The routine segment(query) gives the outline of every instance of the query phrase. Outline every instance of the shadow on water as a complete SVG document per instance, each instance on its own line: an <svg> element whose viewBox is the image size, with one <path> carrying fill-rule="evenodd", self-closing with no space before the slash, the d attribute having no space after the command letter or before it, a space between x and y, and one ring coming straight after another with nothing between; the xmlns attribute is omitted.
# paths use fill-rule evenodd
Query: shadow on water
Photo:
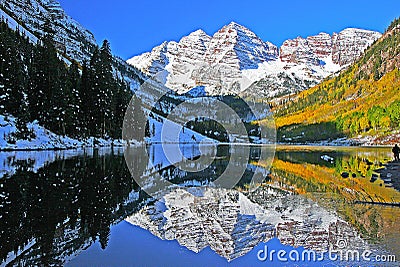
<svg viewBox="0 0 400 267"><path fill-rule="evenodd" d="M8 259L13 265L59 265L63 263L66 257L70 256L93 240L98 239L103 247L106 247L109 236L109 229L110 225L124 218L144 201L148 196L140 191L125 165L124 158L120 152L92 150L88 152L80 151L74 156L50 159L40 168L34 168L36 161L41 161L42 153L31 152L26 159L12 160L9 168L13 168L13 173L0 180L1 195L0 226L0 257L4 260Z"/></svg>

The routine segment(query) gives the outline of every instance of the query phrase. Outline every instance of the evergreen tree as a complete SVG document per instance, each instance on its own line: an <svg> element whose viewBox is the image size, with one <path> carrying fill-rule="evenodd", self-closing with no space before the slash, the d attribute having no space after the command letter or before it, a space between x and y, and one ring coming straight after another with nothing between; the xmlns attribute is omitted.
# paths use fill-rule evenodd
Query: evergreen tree
<svg viewBox="0 0 400 267"><path fill-rule="evenodd" d="M140 99L134 95L131 100L128 107L127 106L126 114L124 118L125 131L123 133L123 140L129 140L133 139L139 141L143 141L145 136L149 136L149 128L148 123L146 123L147 118L146 118L142 108L142 104Z"/></svg>
<svg viewBox="0 0 400 267"><path fill-rule="evenodd" d="M57 51L49 34L43 39L43 46L37 45L34 53L33 64L33 70L32 85L29 102L32 120L37 119L45 127L57 133L65 134L65 124L62 123L66 116L66 112L68 105L64 97L65 95L65 85L66 71L65 66L62 61L58 58Z"/></svg>
<svg viewBox="0 0 400 267"><path fill-rule="evenodd" d="M30 62L32 50L32 46L24 35L19 33L18 29L15 31L9 29L7 25L2 21L0 24L0 38L2 41L0 44L0 68L0 110L2 114L9 114L16 117L16 123L17 131L14 136L16 139L28 139L33 137L32 132L28 130L26 123L29 121L29 111L27 105L27 89L30 83L29 76Z"/></svg>
<svg viewBox="0 0 400 267"><path fill-rule="evenodd" d="M94 107L94 98L92 82L92 73L89 65L86 62L83 66L82 71L81 82L79 88L78 95L79 95L78 99L79 103L78 103L80 108L79 111L79 128L83 137L87 137L93 134L91 127L95 122L94 121L93 113Z"/></svg>
<svg viewBox="0 0 400 267"><path fill-rule="evenodd" d="M79 112L82 103L79 92L80 87L81 79L79 72L78 63L75 61L73 61L68 70L66 85L66 100L68 104L65 121L66 128L66 132L71 136L75 137L79 136L80 132L80 126L79 122L81 118Z"/></svg>
<svg viewBox="0 0 400 267"><path fill-rule="evenodd" d="M27 85L27 75L25 68L22 51L20 50L22 38L19 37L19 33L12 32L11 30L4 29L0 36L1 40L0 51L0 90L1 94L0 99L0 109L3 114L6 113L16 116L22 103L25 89Z"/></svg>
<svg viewBox="0 0 400 267"><path fill-rule="evenodd" d="M99 90L100 84L99 79L100 81L101 75L99 69L101 69L101 63L100 52L98 48L96 48L90 60L90 66L88 74L88 84L89 88L88 93L88 99L91 106L88 115L88 130L89 134L96 137L100 136L100 127L102 119L100 104L103 101L98 101L101 95Z"/></svg>
<svg viewBox="0 0 400 267"><path fill-rule="evenodd" d="M120 80L117 85L115 93L114 93L112 119L111 136L114 138L121 138L122 128L124 118L126 109L127 109L128 104L132 96L132 92L130 91L129 86L123 81L125 80Z"/></svg>
<svg viewBox="0 0 400 267"><path fill-rule="evenodd" d="M44 24L43 31L47 34L35 46L22 34L9 28L7 24L0 21L0 114L15 116L18 130L15 137L19 139L28 139L32 137L32 133L25 125L30 121L38 120L39 124L56 133L73 137L86 137L90 136L120 138L123 119L132 93L123 78L118 77L118 72L113 69L114 62L108 41L104 41L102 47L94 50L89 64L84 63L81 76L78 63L73 61L69 67L60 57L52 38L54 32L49 21Z"/></svg>
<svg viewBox="0 0 400 267"><path fill-rule="evenodd" d="M94 108L96 112L95 123L96 131L96 135L101 137L105 137L108 133L111 127L112 115L112 108L113 90L116 86L113 75L112 62L112 57L109 43L107 40L105 40L100 50L94 52L91 62L91 68L93 72L93 89L95 93L95 104Z"/></svg>

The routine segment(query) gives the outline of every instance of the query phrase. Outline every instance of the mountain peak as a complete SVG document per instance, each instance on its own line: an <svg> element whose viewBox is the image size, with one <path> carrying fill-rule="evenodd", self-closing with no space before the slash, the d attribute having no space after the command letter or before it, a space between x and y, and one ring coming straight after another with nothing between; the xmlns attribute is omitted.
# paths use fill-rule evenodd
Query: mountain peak
<svg viewBox="0 0 400 267"><path fill-rule="evenodd" d="M333 35L323 32L313 36L295 38L284 42L279 53L277 47L268 41L264 41L253 32L237 22L233 21L224 26L210 37L201 29L197 30L182 38L179 43L170 42L161 49L146 53L128 61L146 73L152 74L163 69L168 71L167 81L165 85L179 93L184 93L198 86L203 86L208 94L240 93L243 88L238 88L237 83L245 73L253 83L265 78L274 80L273 85L277 93L270 94L271 88L271 83L258 89L257 96L262 89L266 95L272 95L302 90L314 85L327 76L339 70L355 60L369 44L377 39L379 33L350 28Z"/></svg>
<svg viewBox="0 0 400 267"><path fill-rule="evenodd" d="M242 70L247 69L257 69L260 63L274 59L277 57L277 47L262 40L253 32L245 27L233 21L222 28L214 34L210 42L209 49L206 54L208 63L213 64L223 64L231 66L234 69L238 69Z"/></svg>
<svg viewBox="0 0 400 267"><path fill-rule="evenodd" d="M233 21L231 22L227 25L223 26L221 30L219 31L223 30L228 29L228 31L230 30L237 31L250 32L255 35L251 30L244 26L236 22Z"/></svg>
<svg viewBox="0 0 400 267"><path fill-rule="evenodd" d="M362 53L362 52L376 40L382 36L381 33L369 30L354 28L347 28L336 34L334 33L332 36L333 47L332 48L332 58L334 62L343 66L347 65L355 61ZM356 49L349 49L349 47L358 48Z"/></svg>
<svg viewBox="0 0 400 267"><path fill-rule="evenodd" d="M342 33L343 32L357 32L372 33L376 33L376 31L369 30L363 29L353 27L349 27L344 29L340 32Z"/></svg>
<svg viewBox="0 0 400 267"><path fill-rule="evenodd" d="M233 28L236 27L245 27L240 24L234 21L232 21L227 25L225 26Z"/></svg>
<svg viewBox="0 0 400 267"><path fill-rule="evenodd" d="M185 37L191 37L206 38L211 38L208 34L201 29L199 29L197 30L192 32L187 36Z"/></svg>

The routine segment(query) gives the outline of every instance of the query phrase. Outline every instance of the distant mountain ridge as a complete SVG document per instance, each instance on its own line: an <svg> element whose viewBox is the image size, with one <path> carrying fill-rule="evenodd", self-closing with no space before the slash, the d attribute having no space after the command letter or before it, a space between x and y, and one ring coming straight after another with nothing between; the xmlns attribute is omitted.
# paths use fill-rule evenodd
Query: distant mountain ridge
<svg viewBox="0 0 400 267"><path fill-rule="evenodd" d="M203 30L197 30L177 41L165 42L150 51L132 58L126 61L149 75L153 75L161 71L168 71L165 85L180 93L184 93L197 86L205 86L207 93L211 95L226 94L230 93L257 96L274 97L303 90L315 85L328 76L342 69L359 57L365 49L382 35L377 32L352 28L331 35L323 33L305 38L299 37L292 40L286 40L280 48L269 42L265 42L249 29L235 22L231 23L223 27L212 36L207 35Z"/></svg>

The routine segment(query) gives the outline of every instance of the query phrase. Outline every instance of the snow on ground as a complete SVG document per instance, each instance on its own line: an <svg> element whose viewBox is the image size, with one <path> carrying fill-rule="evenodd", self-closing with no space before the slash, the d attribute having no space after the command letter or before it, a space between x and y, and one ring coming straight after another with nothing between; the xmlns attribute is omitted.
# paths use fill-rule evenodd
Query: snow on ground
<svg viewBox="0 0 400 267"><path fill-rule="evenodd" d="M148 150L151 160L151 165L157 169L161 169L172 164L174 164L183 160L195 157L208 152L211 154L214 146L218 141L209 138L187 128L183 130L179 124L164 118L156 114L152 113L153 118L149 117L149 128L151 133L151 137L146 139L146 143L150 144ZM200 152L200 144L203 145Z"/></svg>
<svg viewBox="0 0 400 267"><path fill-rule="evenodd" d="M95 147L124 146L124 140L116 140L90 137L85 139L74 139L67 136L61 136L54 133L39 125L38 120L27 124L27 128L33 132L34 137L29 140L17 139L15 136L17 132L16 122L16 118L12 116L0 115L0 150L39 150L62 149L66 149L86 147ZM153 133L151 138L146 139L147 143L177 143L186 144L188 143L197 144L201 142L213 144L217 142L198 133L186 128L182 132L180 125L153 113L153 118L149 117L149 124L150 128ZM132 140L131 145L138 145L141 143ZM161 133L164 127L164 134Z"/></svg>
<svg viewBox="0 0 400 267"><path fill-rule="evenodd" d="M151 137L146 140L146 142L151 143L157 143L161 142L166 143L195 143L204 142L209 143L213 143L218 142L198 133L185 127L181 132L181 125L170 120L164 118L156 114L152 113L153 118L149 117L149 128L151 132L153 129L153 124L155 130ZM164 133L161 132L164 131Z"/></svg>
<svg viewBox="0 0 400 267"><path fill-rule="evenodd" d="M36 121L27 124L27 127L33 132L35 137L29 140L16 139L14 136L17 131L16 123L16 119L11 116L0 115L0 150L35 150L58 149L65 149L85 147L95 147L118 146L123 146L123 140L117 140L97 138L91 137L84 140L80 140L58 135L44 128Z"/></svg>

